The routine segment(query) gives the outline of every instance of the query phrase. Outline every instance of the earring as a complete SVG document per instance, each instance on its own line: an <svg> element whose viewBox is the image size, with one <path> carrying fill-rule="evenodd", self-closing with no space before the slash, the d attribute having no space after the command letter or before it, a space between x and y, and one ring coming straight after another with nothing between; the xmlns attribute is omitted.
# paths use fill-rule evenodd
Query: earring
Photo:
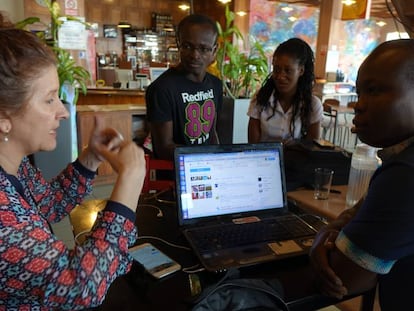
<svg viewBox="0 0 414 311"><path fill-rule="evenodd" d="M9 132L6 132L4 135L3 141L6 142L10 141L9 140L8 135Z"/></svg>

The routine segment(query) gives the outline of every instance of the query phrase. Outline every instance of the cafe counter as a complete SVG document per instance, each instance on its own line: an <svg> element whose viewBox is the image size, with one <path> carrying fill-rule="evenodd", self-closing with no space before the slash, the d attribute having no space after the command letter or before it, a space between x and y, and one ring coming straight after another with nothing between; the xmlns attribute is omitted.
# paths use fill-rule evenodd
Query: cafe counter
<svg viewBox="0 0 414 311"><path fill-rule="evenodd" d="M95 88L89 88L86 95L80 92L76 108L77 114L77 125L78 147L79 152L87 146L94 124L95 116L100 116L105 126L112 127L119 131L126 139L132 139L138 143L144 140L147 133L145 121L146 110L144 92L139 90L121 89L116 89L112 87L99 87ZM99 166L96 183L101 184L109 184L115 181L116 175L108 163L104 162Z"/></svg>
<svg viewBox="0 0 414 311"><path fill-rule="evenodd" d="M81 92L79 94L77 105L81 106L84 105L115 105L122 104L141 105L145 105L145 92L141 90L137 89L128 89L108 87L88 87L86 95Z"/></svg>

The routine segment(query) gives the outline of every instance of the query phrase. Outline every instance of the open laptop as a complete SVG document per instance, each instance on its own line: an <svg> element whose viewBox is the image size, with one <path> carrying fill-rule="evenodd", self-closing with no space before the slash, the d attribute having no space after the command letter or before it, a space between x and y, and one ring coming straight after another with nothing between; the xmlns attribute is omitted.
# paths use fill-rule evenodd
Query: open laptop
<svg viewBox="0 0 414 311"><path fill-rule="evenodd" d="M208 145L176 147L175 155L176 184L179 226L206 270L217 271L300 255L307 253L312 243L317 228L288 211L283 159L283 147L281 143L262 143L258 144ZM243 237L248 237L249 241L236 241ZM223 230L225 237L217 236ZM295 231L295 236L291 236L292 233L287 231Z"/></svg>

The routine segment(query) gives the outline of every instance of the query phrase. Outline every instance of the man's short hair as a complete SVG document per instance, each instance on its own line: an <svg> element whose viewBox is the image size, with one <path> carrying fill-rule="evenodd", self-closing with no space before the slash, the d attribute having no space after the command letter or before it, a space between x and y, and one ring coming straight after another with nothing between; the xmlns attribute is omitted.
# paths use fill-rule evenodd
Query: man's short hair
<svg viewBox="0 0 414 311"><path fill-rule="evenodd" d="M384 50L393 49L394 51L398 51L399 59L398 63L403 67L404 71L403 71L406 77L407 81L414 82L414 39L404 39L392 40L384 42L377 46L371 53L368 57L369 58L375 57L377 54L381 54Z"/></svg>
<svg viewBox="0 0 414 311"><path fill-rule="evenodd" d="M180 40L181 32L184 27L188 25L197 24L205 24L210 26L216 36L216 41L218 34L218 30L216 22L214 21L209 17L205 15L199 14L191 14L182 19L179 23L177 29L177 38L178 42Z"/></svg>

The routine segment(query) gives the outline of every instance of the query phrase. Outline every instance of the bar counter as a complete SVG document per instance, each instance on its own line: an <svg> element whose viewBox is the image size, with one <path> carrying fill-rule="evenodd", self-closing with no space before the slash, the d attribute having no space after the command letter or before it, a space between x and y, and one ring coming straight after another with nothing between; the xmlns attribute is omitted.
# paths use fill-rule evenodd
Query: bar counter
<svg viewBox="0 0 414 311"><path fill-rule="evenodd" d="M104 86L102 87L88 87L87 92L87 94L93 94L112 95L116 95L120 96L124 95L131 96L131 95L136 96L144 96L145 92L145 91L138 89L117 88L116 88L109 86Z"/></svg>
<svg viewBox="0 0 414 311"><path fill-rule="evenodd" d="M145 105L139 104L116 104L102 105L97 104L93 105L81 105L76 107L76 111L79 112L112 112L127 111L131 111L136 115L145 115L146 113L146 109Z"/></svg>
<svg viewBox="0 0 414 311"><path fill-rule="evenodd" d="M147 130L145 121L146 115L146 109L144 92L136 89L119 89L111 87L95 87L88 88L86 96L80 91L78 102L76 106L77 122L78 153L87 145L95 123L95 117L100 116L104 126L114 128L120 132L126 139L132 139L138 142L145 138ZM104 161L99 168L96 182L99 184L109 184L115 181L116 175L108 163Z"/></svg>
<svg viewBox="0 0 414 311"><path fill-rule="evenodd" d="M137 89L128 89L108 87L88 87L86 95L81 92L80 91L77 106L90 105L126 105L124 104L133 105L140 105L145 106L145 92L141 90Z"/></svg>

